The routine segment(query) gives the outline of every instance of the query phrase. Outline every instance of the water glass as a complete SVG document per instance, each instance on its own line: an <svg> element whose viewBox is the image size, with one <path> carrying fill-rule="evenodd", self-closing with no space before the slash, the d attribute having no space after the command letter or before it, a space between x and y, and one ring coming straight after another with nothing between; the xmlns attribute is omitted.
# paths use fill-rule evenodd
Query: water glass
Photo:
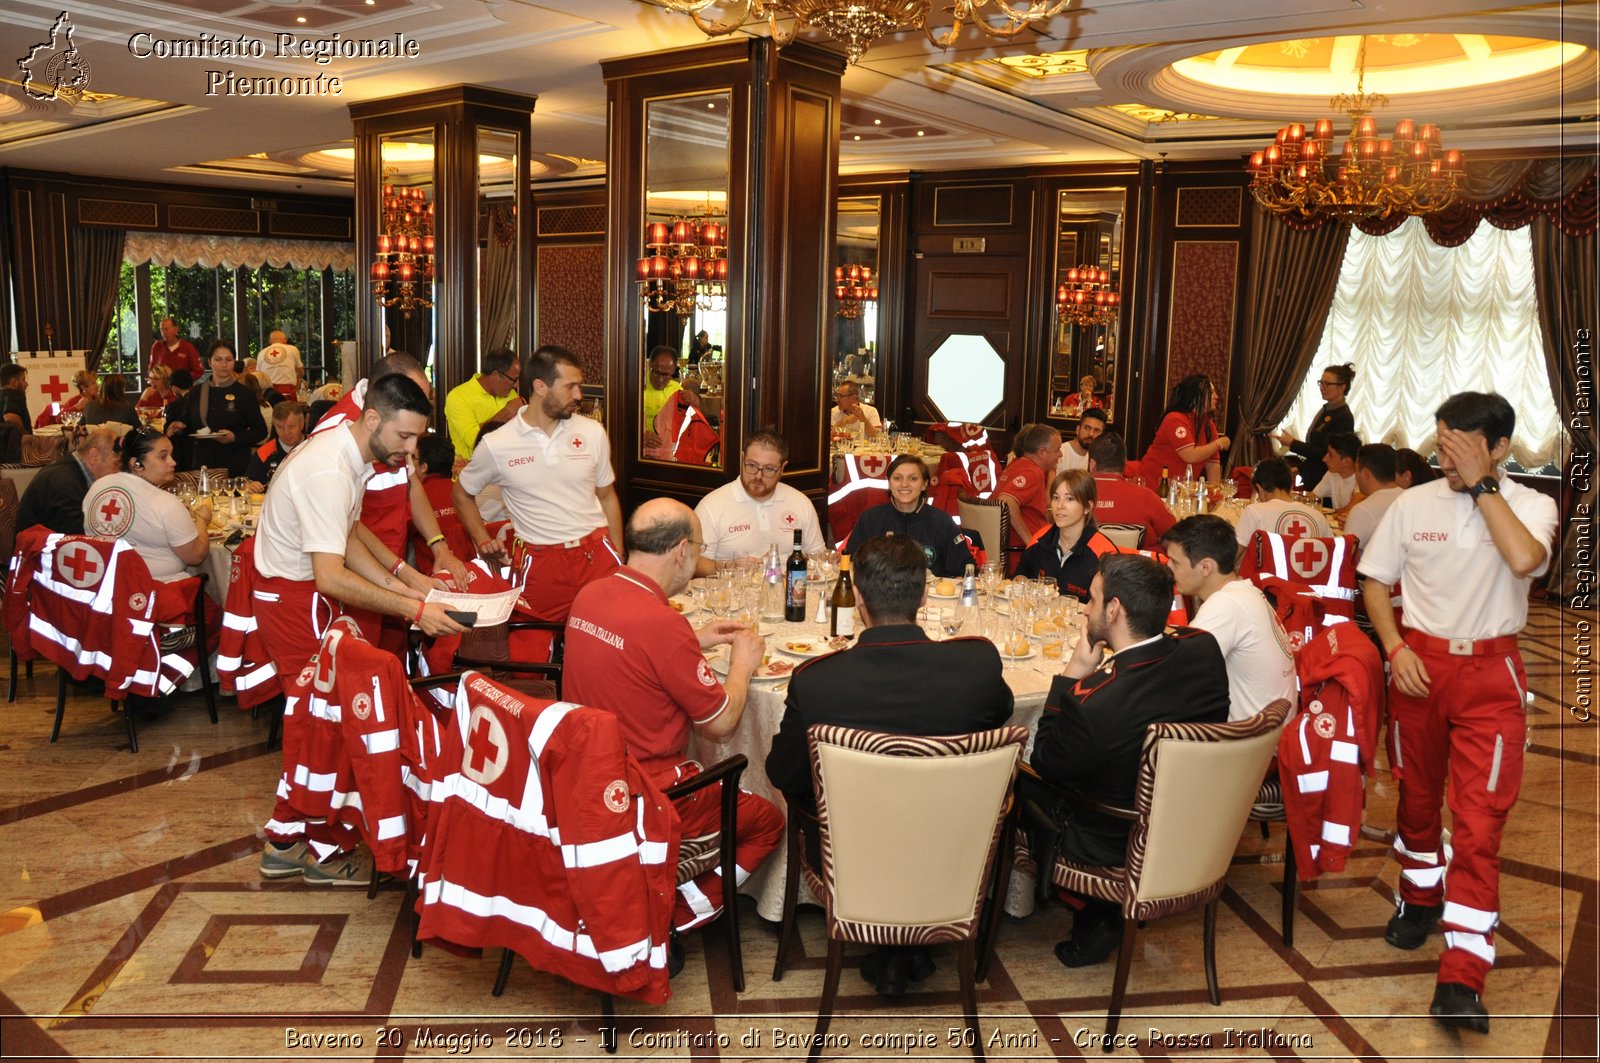
<svg viewBox="0 0 1600 1063"><path fill-rule="evenodd" d="M961 632L964 622L964 616L954 607L944 607L940 609L939 618L940 626L945 637L952 638L956 636Z"/></svg>

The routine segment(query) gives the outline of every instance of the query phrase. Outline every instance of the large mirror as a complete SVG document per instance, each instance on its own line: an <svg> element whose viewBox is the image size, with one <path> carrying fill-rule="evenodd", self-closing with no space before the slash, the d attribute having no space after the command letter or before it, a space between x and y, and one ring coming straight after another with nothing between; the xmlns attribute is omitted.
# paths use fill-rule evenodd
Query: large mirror
<svg viewBox="0 0 1600 1063"><path fill-rule="evenodd" d="M371 268L374 289L383 305L386 349L405 351L422 361L434 375L434 306L437 284L435 247L435 138L433 128L384 135L380 141L382 182L378 206L377 253Z"/></svg>
<svg viewBox="0 0 1600 1063"><path fill-rule="evenodd" d="M1120 385L1119 351L1123 271L1123 244L1126 190L1118 189L1064 189L1058 193L1054 276L1055 314L1050 362L1050 416L1076 420L1086 406L1102 407L1111 419Z"/></svg>
<svg viewBox="0 0 1600 1063"><path fill-rule="evenodd" d="M645 102L644 219L643 246L638 265L638 290L644 306L638 368L642 378L641 459L721 467L725 392L724 359L727 325L728 238L727 207L730 166L730 92L721 91L690 96L650 99Z"/></svg>
<svg viewBox="0 0 1600 1063"><path fill-rule="evenodd" d="M831 417L835 438L875 434L882 422L878 397L880 342L878 284L881 201L879 196L840 197L836 217L836 247L831 304L833 316L833 362L830 379L836 398ZM851 398L837 399L842 387Z"/></svg>

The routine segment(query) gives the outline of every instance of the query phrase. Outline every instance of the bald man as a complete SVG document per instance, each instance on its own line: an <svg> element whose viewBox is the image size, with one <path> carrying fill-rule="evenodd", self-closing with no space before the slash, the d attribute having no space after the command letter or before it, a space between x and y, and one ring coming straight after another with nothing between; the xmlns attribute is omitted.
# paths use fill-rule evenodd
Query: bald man
<svg viewBox="0 0 1600 1063"><path fill-rule="evenodd" d="M629 750L659 787L668 787L699 772L699 765L685 758L691 728L716 739L733 734L742 719L751 675L761 663L765 646L759 634L730 621L714 621L696 631L668 600L687 587L700 553L701 530L693 511L675 499L659 498L640 505L623 531L628 564L583 587L576 596L567 623L563 696L568 700L609 710L618 718ZM758 868L782 837L784 818L772 803L747 791L739 793L739 836L735 845L738 882ZM682 931L715 917L723 905L724 887L718 869L680 886L672 925ZM677 803L685 838L716 832L720 809L713 787ZM724 681L720 683L702 651L725 644L731 646Z"/></svg>
<svg viewBox="0 0 1600 1063"><path fill-rule="evenodd" d="M304 373L300 350L288 342L286 334L281 330L274 330L269 334L270 344L260 350L257 360L257 368L266 374L273 388L286 398L293 400L298 397L298 389Z"/></svg>

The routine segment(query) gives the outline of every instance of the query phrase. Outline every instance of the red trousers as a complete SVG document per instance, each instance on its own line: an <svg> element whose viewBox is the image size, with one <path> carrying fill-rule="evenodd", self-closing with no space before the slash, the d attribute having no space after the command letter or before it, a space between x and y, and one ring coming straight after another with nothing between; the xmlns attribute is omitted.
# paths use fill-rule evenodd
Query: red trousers
<svg viewBox="0 0 1600 1063"><path fill-rule="evenodd" d="M621 559L605 528L597 528L572 546L555 545L549 546L534 545L517 538L513 548L512 567L522 574L524 586L523 600L535 619L565 623L576 594L586 584L609 575L621 565Z"/></svg>
<svg viewBox="0 0 1600 1063"><path fill-rule="evenodd" d="M735 853L736 886L744 882L783 840L785 817L772 802L742 789L738 795ZM672 920L674 929L682 932L715 918L723 908L725 887L719 866L679 885ZM720 787L713 785L673 803L680 817L683 839L688 839L716 833L720 828ZM653 782L664 790L699 773L699 766L691 762L685 762L653 776Z"/></svg>
<svg viewBox="0 0 1600 1063"><path fill-rule="evenodd" d="M1421 658L1431 679L1428 695L1410 698L1391 685L1388 704L1399 747L1399 799L1395 853L1402 868L1400 897L1409 905L1444 905L1441 922L1446 946L1440 961L1438 981L1461 983L1480 993L1495 956L1494 929L1499 920L1498 855L1506 819L1521 787L1526 726L1526 676L1517 650L1482 656L1459 656L1420 647L1418 637L1408 633L1407 641ZM1447 780L1452 822L1451 851L1441 851L1441 804Z"/></svg>

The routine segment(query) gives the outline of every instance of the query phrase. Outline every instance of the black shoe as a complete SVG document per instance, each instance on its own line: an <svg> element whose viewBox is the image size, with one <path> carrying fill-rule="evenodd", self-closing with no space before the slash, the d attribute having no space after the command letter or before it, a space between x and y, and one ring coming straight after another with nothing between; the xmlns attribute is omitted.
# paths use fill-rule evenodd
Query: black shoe
<svg viewBox="0 0 1600 1063"><path fill-rule="evenodd" d="M667 969L670 979L676 978L685 966L685 953L677 931L669 931L669 938L667 946Z"/></svg>
<svg viewBox="0 0 1600 1063"><path fill-rule="evenodd" d="M1439 983L1429 1009L1430 1014L1444 1024L1484 1034L1489 1033L1489 1016L1478 994L1463 984L1455 983Z"/></svg>
<svg viewBox="0 0 1600 1063"><path fill-rule="evenodd" d="M1394 947L1405 950L1415 950L1424 944L1428 935L1435 927L1442 913L1442 905L1428 906L1411 905L1401 900L1394 916L1388 922L1384 936L1386 942Z"/></svg>
<svg viewBox="0 0 1600 1063"><path fill-rule="evenodd" d="M1053 952L1060 963L1069 968L1078 968L1092 966L1105 962L1121 946L1123 931L1119 922L1095 922L1076 930L1072 939L1057 943Z"/></svg>
<svg viewBox="0 0 1600 1063"><path fill-rule="evenodd" d="M913 977L913 963L907 950L893 947L881 947L863 958L859 969L864 980L871 984L880 995L895 997L903 995ZM928 971L931 975L931 961Z"/></svg>
<svg viewBox="0 0 1600 1063"><path fill-rule="evenodd" d="M930 977L936 971L936 964L925 947L913 947L908 950L908 972L910 980L915 983L920 983Z"/></svg>

